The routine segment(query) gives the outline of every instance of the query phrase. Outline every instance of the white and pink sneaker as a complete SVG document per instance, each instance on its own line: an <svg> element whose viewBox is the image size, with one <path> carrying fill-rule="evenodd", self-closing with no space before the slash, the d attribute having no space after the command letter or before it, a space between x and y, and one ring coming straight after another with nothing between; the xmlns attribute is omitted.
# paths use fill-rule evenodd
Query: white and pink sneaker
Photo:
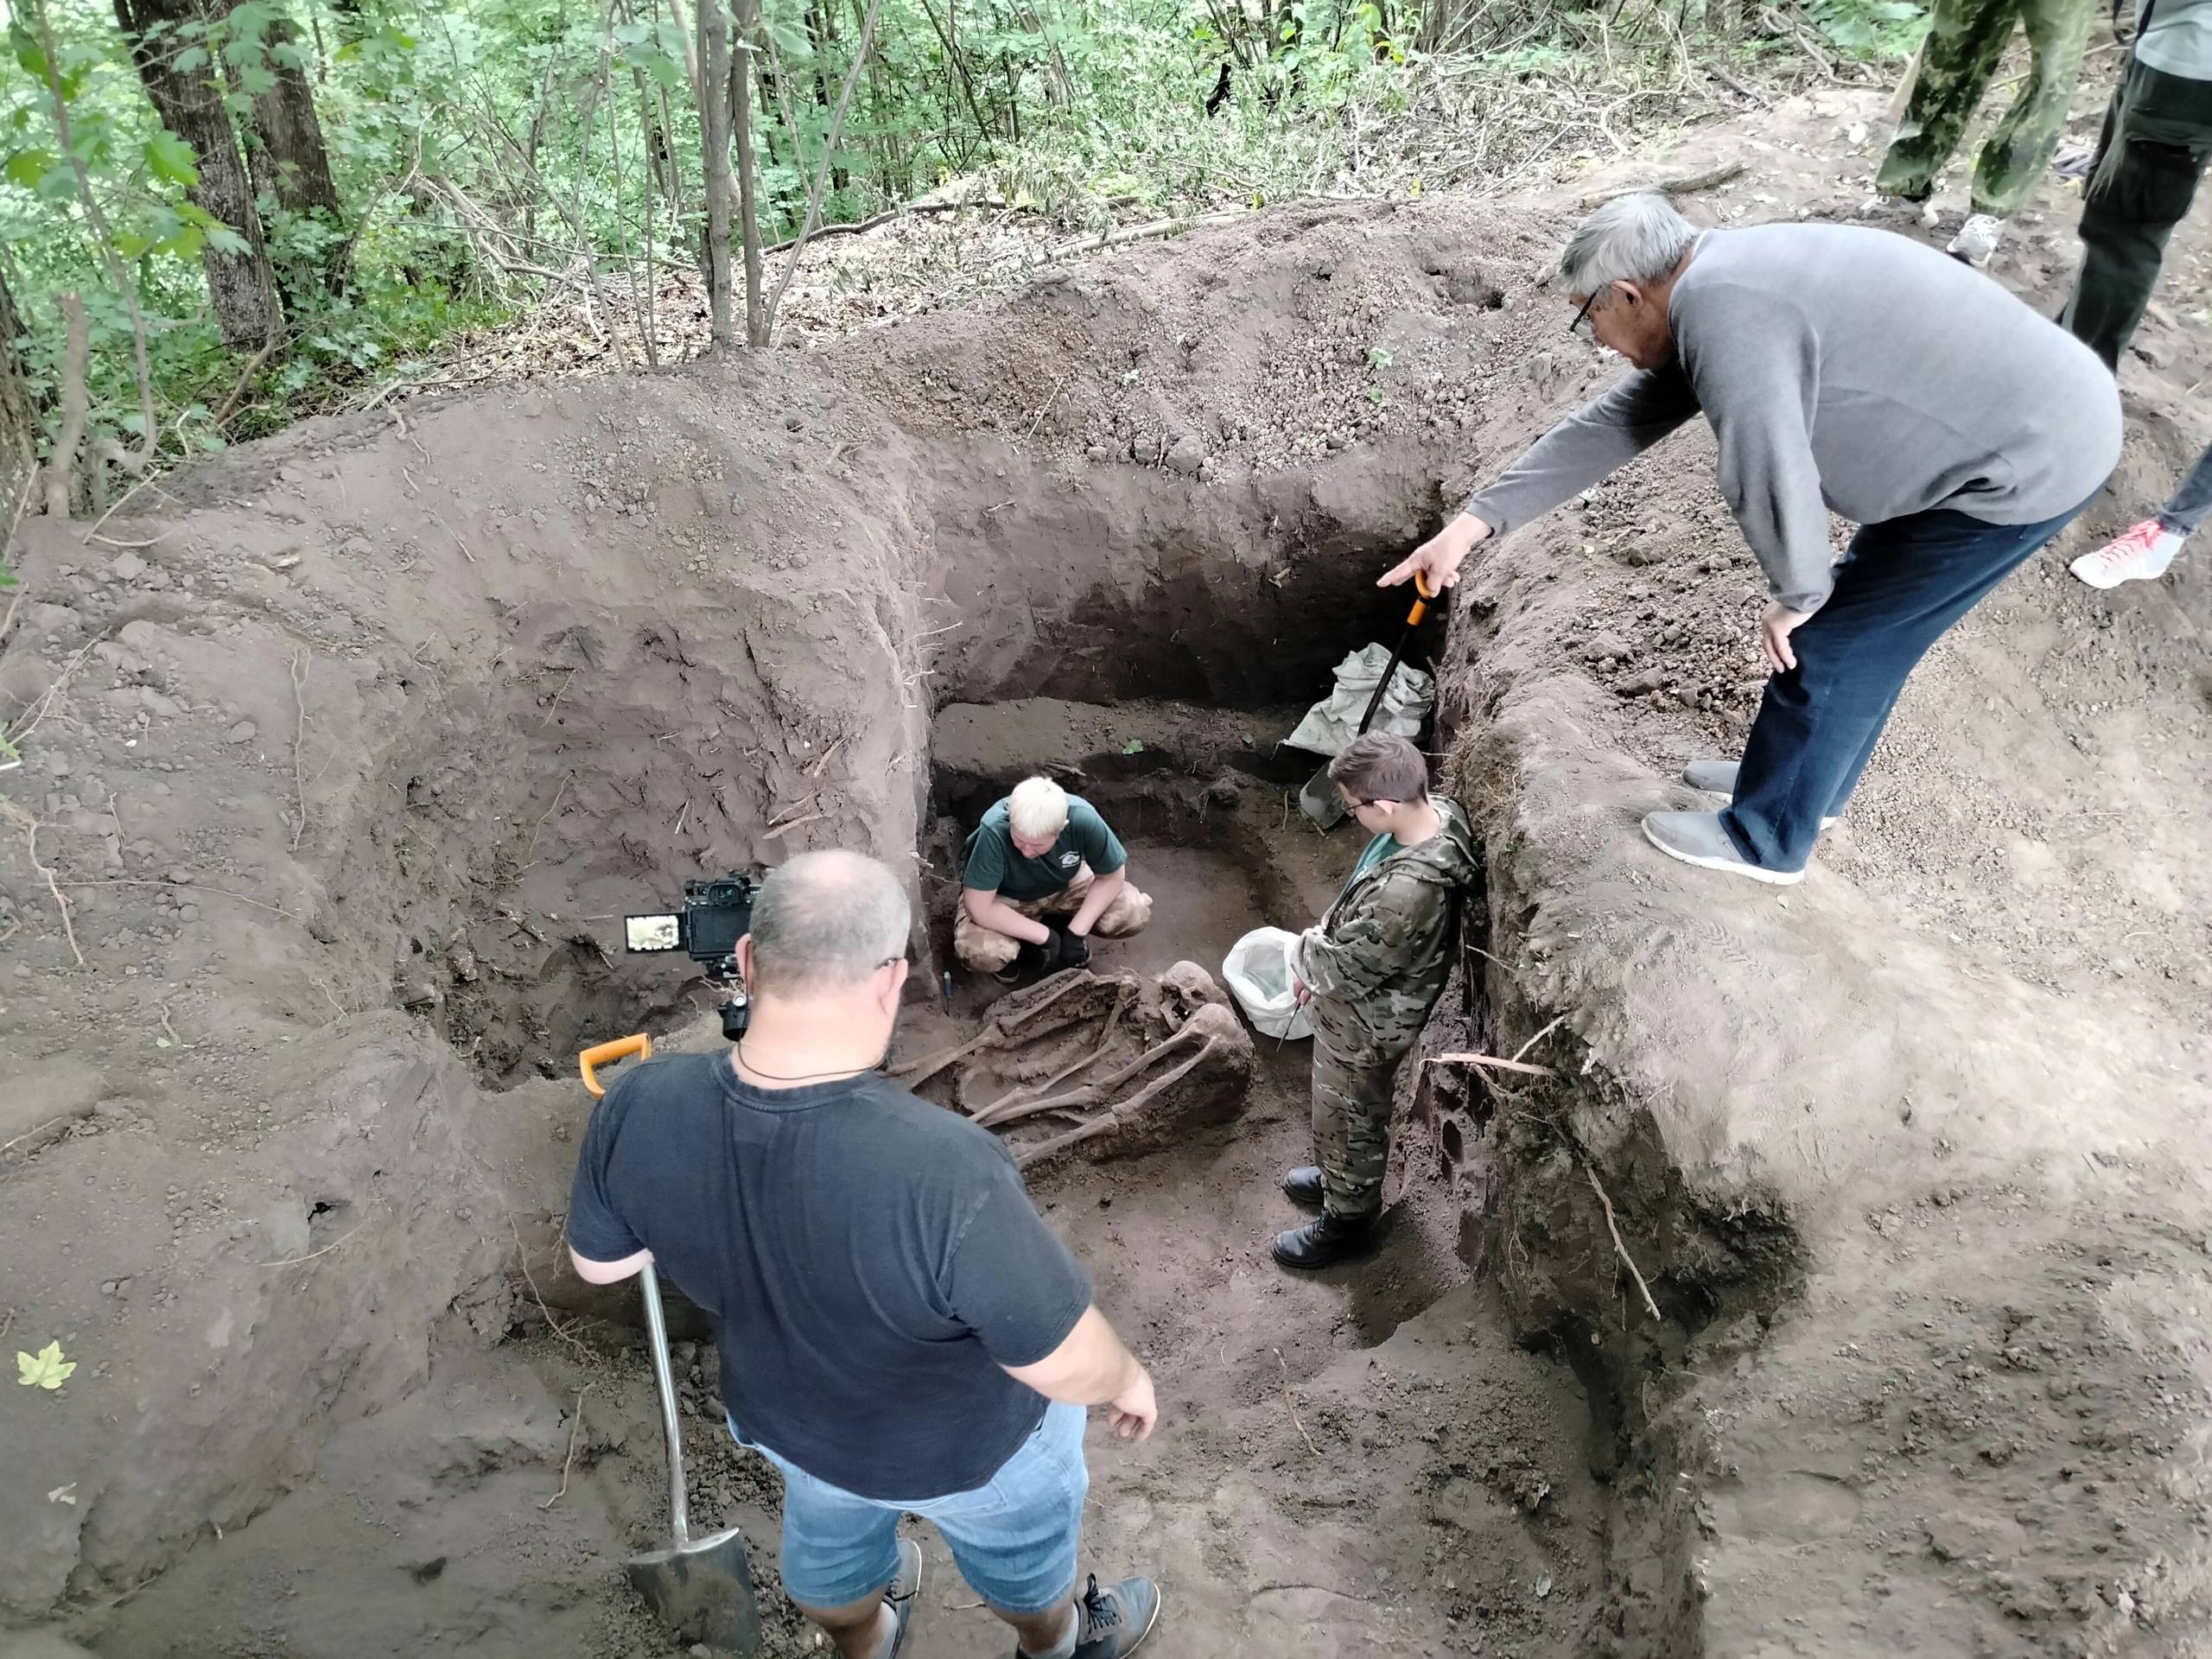
<svg viewBox="0 0 2212 1659"><path fill-rule="evenodd" d="M2073 575L2089 586L2107 590L2128 581L2156 579L2165 572L2187 538L2184 533L2166 528L2157 518L2135 524L2106 545L2075 559L2069 567Z"/></svg>

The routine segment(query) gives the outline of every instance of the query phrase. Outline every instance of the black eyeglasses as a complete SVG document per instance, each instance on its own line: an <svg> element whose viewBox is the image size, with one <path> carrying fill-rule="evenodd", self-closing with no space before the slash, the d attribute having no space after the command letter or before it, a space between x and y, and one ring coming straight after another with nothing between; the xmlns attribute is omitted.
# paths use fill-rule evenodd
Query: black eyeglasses
<svg viewBox="0 0 2212 1659"><path fill-rule="evenodd" d="M1593 291L1584 302L1569 326L1570 336L1586 340L1594 340L1594 324L1592 315L1595 303L1602 289Z"/></svg>

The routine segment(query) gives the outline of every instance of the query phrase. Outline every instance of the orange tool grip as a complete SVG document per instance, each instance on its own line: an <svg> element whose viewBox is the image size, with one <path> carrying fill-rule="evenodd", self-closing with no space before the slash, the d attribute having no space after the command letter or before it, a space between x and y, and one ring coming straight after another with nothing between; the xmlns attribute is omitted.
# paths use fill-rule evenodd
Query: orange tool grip
<svg viewBox="0 0 2212 1659"><path fill-rule="evenodd" d="M652 1042L649 1034L639 1033L588 1047L579 1053L579 1066L584 1087L594 1098L603 1096L606 1090L596 1077L596 1067L633 1056L650 1059L652 1054Z"/></svg>
<svg viewBox="0 0 2212 1659"><path fill-rule="evenodd" d="M1427 602L1435 597L1435 593L1429 586L1424 572L1415 571L1414 582L1420 597L1410 609L1407 623L1408 628L1417 627L1424 619L1427 610Z"/></svg>

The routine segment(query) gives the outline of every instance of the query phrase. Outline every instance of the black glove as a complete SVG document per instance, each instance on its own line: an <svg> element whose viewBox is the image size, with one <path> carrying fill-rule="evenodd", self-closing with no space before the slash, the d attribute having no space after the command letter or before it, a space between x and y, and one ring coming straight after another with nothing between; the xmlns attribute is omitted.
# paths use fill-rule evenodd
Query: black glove
<svg viewBox="0 0 2212 1659"><path fill-rule="evenodd" d="M1052 970L1053 964L1054 950L1050 933L1045 942L1021 941L1012 967L1017 975L1025 977Z"/></svg>
<svg viewBox="0 0 2212 1659"><path fill-rule="evenodd" d="M1053 953L1052 964L1055 970L1086 966L1090 954L1086 938L1055 926L1050 930L1052 937L1048 948Z"/></svg>

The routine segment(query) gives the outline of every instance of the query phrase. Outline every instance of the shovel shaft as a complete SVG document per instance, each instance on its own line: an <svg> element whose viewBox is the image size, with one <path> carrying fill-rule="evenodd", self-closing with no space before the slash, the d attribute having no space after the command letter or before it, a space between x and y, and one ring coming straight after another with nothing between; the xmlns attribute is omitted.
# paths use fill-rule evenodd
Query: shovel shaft
<svg viewBox="0 0 2212 1659"><path fill-rule="evenodd" d="M677 1396L670 1357L661 1296L655 1266L649 1260L641 1269L641 1289L652 1351L652 1356L665 1438L670 1482L671 1527L676 1548L681 1551L690 1542Z"/></svg>
<svg viewBox="0 0 2212 1659"><path fill-rule="evenodd" d="M1424 575L1417 572L1414 580L1418 597L1410 608L1405 626L1393 651L1382 676L1377 683L1360 723L1358 733L1363 735L1368 731L1381 705L1414 632L1425 619L1428 602L1433 596Z"/></svg>

